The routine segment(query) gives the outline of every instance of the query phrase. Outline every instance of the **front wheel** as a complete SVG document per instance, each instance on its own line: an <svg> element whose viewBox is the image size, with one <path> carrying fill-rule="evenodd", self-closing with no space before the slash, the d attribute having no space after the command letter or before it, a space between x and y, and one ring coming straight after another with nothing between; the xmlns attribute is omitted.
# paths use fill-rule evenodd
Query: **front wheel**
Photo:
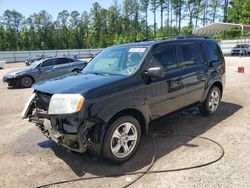
<svg viewBox="0 0 250 188"><path fill-rule="evenodd" d="M21 77L19 80L19 86L23 88L30 88L34 82L33 78L32 78L29 76L23 76L25 77Z"/></svg>
<svg viewBox="0 0 250 188"><path fill-rule="evenodd" d="M214 114L218 108L220 102L221 96L221 92L219 88L215 86L213 86L209 91L207 97L205 101L201 104L200 109L201 114L207 116Z"/></svg>
<svg viewBox="0 0 250 188"><path fill-rule="evenodd" d="M117 120L113 122L107 131L104 141L103 150L104 157L112 161L113 162L124 162L130 158L136 151L139 145L141 137L141 128L139 123L134 117L128 116L124 116L117 119Z"/></svg>

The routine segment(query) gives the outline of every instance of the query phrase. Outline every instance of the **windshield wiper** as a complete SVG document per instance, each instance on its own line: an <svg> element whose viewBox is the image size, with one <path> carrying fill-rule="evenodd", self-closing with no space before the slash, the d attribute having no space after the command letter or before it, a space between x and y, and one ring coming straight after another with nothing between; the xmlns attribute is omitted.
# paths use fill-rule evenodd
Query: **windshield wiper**
<svg viewBox="0 0 250 188"><path fill-rule="evenodd" d="M83 73L95 74L96 75L107 76L111 75L118 76L123 76L120 74L111 73L105 72L93 72L95 71L91 72L93 71L87 72L89 71Z"/></svg>
<svg viewBox="0 0 250 188"><path fill-rule="evenodd" d="M110 75L110 73L100 72L89 72L89 73L97 75Z"/></svg>

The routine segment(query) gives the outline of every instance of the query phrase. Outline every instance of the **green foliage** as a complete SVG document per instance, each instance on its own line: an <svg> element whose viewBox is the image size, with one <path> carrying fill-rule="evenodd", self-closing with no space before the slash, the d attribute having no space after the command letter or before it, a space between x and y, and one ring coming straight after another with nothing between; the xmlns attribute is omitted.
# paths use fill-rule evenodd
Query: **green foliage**
<svg viewBox="0 0 250 188"><path fill-rule="evenodd" d="M0 51L13 50L31 50L91 48L101 48L116 44L131 42L147 39L149 40L167 38L172 38L178 34L185 35L191 35L193 29L199 26L223 20L232 23L237 23L250 24L250 0L155 0L124 0L120 5L118 0L114 0L112 5L106 9L101 6L98 2L93 3L91 10L82 12L75 11L69 12L66 9L59 12L56 19L52 21L52 16L44 10L33 14L26 18L20 13L15 10L6 10L0 17ZM231 30L213 37L219 40L225 38L229 39L239 37L242 33L238 30ZM152 25L148 25L148 15L150 11L153 15L154 21ZM160 26L158 29L156 22L158 16L160 16Z"/></svg>

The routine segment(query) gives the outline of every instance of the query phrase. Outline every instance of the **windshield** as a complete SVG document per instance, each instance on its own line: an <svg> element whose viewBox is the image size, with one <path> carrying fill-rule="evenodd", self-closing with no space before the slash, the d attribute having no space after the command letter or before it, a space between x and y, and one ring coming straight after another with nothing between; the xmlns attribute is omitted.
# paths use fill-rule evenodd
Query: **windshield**
<svg viewBox="0 0 250 188"><path fill-rule="evenodd" d="M39 64L43 61L41 60L37 60L39 61L34 61L33 63L28 66L28 68L35 68L39 65L41 65Z"/></svg>
<svg viewBox="0 0 250 188"><path fill-rule="evenodd" d="M131 75L137 68L139 66L142 59L146 52L147 47L110 47L112 48L107 48L105 49L101 52L83 69L83 72L88 73L104 74L123 75Z"/></svg>

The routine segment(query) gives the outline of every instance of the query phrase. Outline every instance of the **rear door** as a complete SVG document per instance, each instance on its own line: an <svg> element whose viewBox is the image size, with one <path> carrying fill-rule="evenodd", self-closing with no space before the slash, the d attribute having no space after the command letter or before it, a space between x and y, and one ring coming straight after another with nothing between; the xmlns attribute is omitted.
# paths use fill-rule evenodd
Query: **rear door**
<svg viewBox="0 0 250 188"><path fill-rule="evenodd" d="M55 73L54 68L55 63L55 59L48 59L44 61L41 64L41 66L39 72L39 78L40 80L47 79L54 77Z"/></svg>
<svg viewBox="0 0 250 188"><path fill-rule="evenodd" d="M183 42L178 45L178 54L180 66L182 70L183 79L185 96L185 106L187 106L197 102L201 100L205 87L205 83L207 79L208 75L208 66L205 61L202 51L201 46L198 41L191 41L189 42Z"/></svg>
<svg viewBox="0 0 250 188"><path fill-rule="evenodd" d="M177 53L175 45L165 45L156 49L149 63L149 67L156 67L163 66L165 74L163 78L152 78L150 83L148 87L151 92L151 96L149 100L149 105L151 112L152 118L156 118L177 110L184 106L184 87L181 73L181 69L178 66Z"/></svg>
<svg viewBox="0 0 250 188"><path fill-rule="evenodd" d="M56 61L56 63L54 67L55 72L56 76L59 76L64 75L71 72L71 63L70 63L68 58L57 58Z"/></svg>
<svg viewBox="0 0 250 188"><path fill-rule="evenodd" d="M221 50L217 43L213 41L207 41L202 43L202 47L203 47L206 60L208 67L208 75L210 75L214 73L219 73L220 76L224 74L225 72L225 60Z"/></svg>

